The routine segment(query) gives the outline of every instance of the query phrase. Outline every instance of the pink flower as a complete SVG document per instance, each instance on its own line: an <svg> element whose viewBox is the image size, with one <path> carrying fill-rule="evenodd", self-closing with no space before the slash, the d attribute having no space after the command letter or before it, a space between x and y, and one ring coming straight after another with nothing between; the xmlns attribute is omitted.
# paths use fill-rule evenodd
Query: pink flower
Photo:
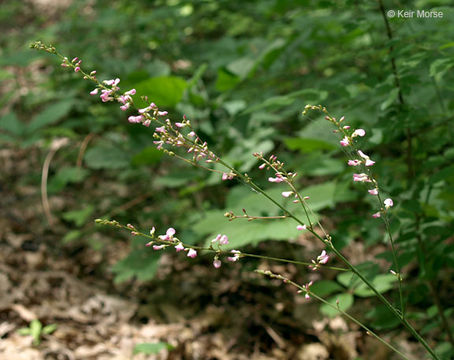
<svg viewBox="0 0 454 360"><path fill-rule="evenodd" d="M105 89L100 92L102 92L100 96L101 100L104 102L112 101L113 99L113 97L110 97L110 96L112 92L111 90L105 90Z"/></svg>
<svg viewBox="0 0 454 360"><path fill-rule="evenodd" d="M215 239L214 239L211 241L212 243L217 242L221 239L222 235L220 234L218 234Z"/></svg>
<svg viewBox="0 0 454 360"><path fill-rule="evenodd" d="M188 135L188 137L192 137L196 136L195 132L193 131L191 131Z"/></svg>
<svg viewBox="0 0 454 360"><path fill-rule="evenodd" d="M302 230L306 230L307 228L307 226L305 225L297 225L296 229L300 231Z"/></svg>
<svg viewBox="0 0 454 360"><path fill-rule="evenodd" d="M158 237L162 240L168 241L173 240L173 236L176 232L177 231L173 228L169 228L166 232L166 234L165 235L161 235Z"/></svg>
<svg viewBox="0 0 454 360"><path fill-rule="evenodd" d="M340 142L341 146L345 147L349 145L350 143L348 137L345 136Z"/></svg>
<svg viewBox="0 0 454 360"><path fill-rule="evenodd" d="M165 130L165 126L160 126L162 127L157 127L155 130L155 132L160 133L165 133L166 129Z"/></svg>
<svg viewBox="0 0 454 360"><path fill-rule="evenodd" d="M353 181L356 182L371 182L367 174L363 173L359 174L353 174Z"/></svg>
<svg viewBox="0 0 454 360"><path fill-rule="evenodd" d="M135 95L136 93L136 89L132 89L126 92L125 93L124 95L127 96Z"/></svg>
<svg viewBox="0 0 454 360"><path fill-rule="evenodd" d="M82 69L78 66L76 66L74 70L76 72L78 72Z"/></svg>
<svg viewBox="0 0 454 360"><path fill-rule="evenodd" d="M371 215L373 216L371 217L376 218L380 218L381 217L381 213L379 212L377 212Z"/></svg>
<svg viewBox="0 0 454 360"><path fill-rule="evenodd" d="M144 121L142 125L148 127L151 125L151 121L152 120L148 119Z"/></svg>
<svg viewBox="0 0 454 360"><path fill-rule="evenodd" d="M317 262L320 264L326 264L328 262L329 258L329 257L324 249L321 254L317 258Z"/></svg>
<svg viewBox="0 0 454 360"><path fill-rule="evenodd" d="M379 189L376 188L368 190L368 193L372 195L378 195L378 190Z"/></svg>
<svg viewBox="0 0 454 360"><path fill-rule="evenodd" d="M348 160L348 165L351 166L357 166L362 163L361 162L361 161L354 159L356 160Z"/></svg>
<svg viewBox="0 0 454 360"><path fill-rule="evenodd" d="M153 250L160 250L164 248L166 246L164 245L153 245Z"/></svg>
<svg viewBox="0 0 454 360"><path fill-rule="evenodd" d="M120 106L120 108L122 111L126 111L130 106L130 103L126 103L125 105Z"/></svg>
<svg viewBox="0 0 454 360"><path fill-rule="evenodd" d="M96 95L98 93L99 89L100 88L95 88L94 90L90 92L90 95Z"/></svg>
<svg viewBox="0 0 454 360"><path fill-rule="evenodd" d="M189 249L187 256L193 258L195 258L197 256L197 252L196 250L191 248L192 249Z"/></svg>
<svg viewBox="0 0 454 360"><path fill-rule="evenodd" d="M117 79L107 80L103 81L104 84L111 86L113 85L114 86L119 85L117 84L121 81L120 80L119 78L115 78Z"/></svg>
<svg viewBox="0 0 454 360"><path fill-rule="evenodd" d="M357 129L353 132L352 137L360 136L361 137L365 136L366 133L365 130L361 129Z"/></svg>
<svg viewBox="0 0 454 360"><path fill-rule="evenodd" d="M390 198L388 198L384 200L384 204L386 209L387 209L393 206L394 204L393 205L393 200Z"/></svg>
<svg viewBox="0 0 454 360"><path fill-rule="evenodd" d="M293 191L288 191L286 192L282 192L282 196L286 198L287 198L293 194Z"/></svg>
<svg viewBox="0 0 454 360"><path fill-rule="evenodd" d="M365 166L371 166L375 164L375 162L371 160L370 160L369 156L368 156L365 154L360 150L358 150L358 154L364 159L365 159Z"/></svg>
<svg viewBox="0 0 454 360"><path fill-rule="evenodd" d="M222 175L222 179L223 181L228 180L229 176L227 173L223 173Z"/></svg>
<svg viewBox="0 0 454 360"><path fill-rule="evenodd" d="M184 250L184 247L182 243L179 243L179 244L175 246L176 252L179 252Z"/></svg>
<svg viewBox="0 0 454 360"><path fill-rule="evenodd" d="M219 241L219 242L221 245L225 245L229 244L228 238L227 235L222 235Z"/></svg>
<svg viewBox="0 0 454 360"><path fill-rule="evenodd" d="M168 112L166 111L159 111L156 113L160 116L164 116L168 114Z"/></svg>
<svg viewBox="0 0 454 360"><path fill-rule="evenodd" d="M222 263L219 259L215 259L213 262L213 266L217 269L221 267Z"/></svg>
<svg viewBox="0 0 454 360"><path fill-rule="evenodd" d="M176 127L181 128L185 127L186 125L182 123L178 122L176 122L175 125Z"/></svg>
<svg viewBox="0 0 454 360"><path fill-rule="evenodd" d="M231 250L231 253L235 255L231 257L226 258L228 259L227 260L231 262L235 262L239 260L241 253L239 250Z"/></svg>
<svg viewBox="0 0 454 360"><path fill-rule="evenodd" d="M155 228L154 225L150 231L150 235L153 236L155 232Z"/></svg>
<svg viewBox="0 0 454 360"><path fill-rule="evenodd" d="M264 163L260 165L259 168L260 169L264 169L266 165L265 163Z"/></svg>
<svg viewBox="0 0 454 360"><path fill-rule="evenodd" d="M343 129L347 130L350 129L350 126L346 125L348 126L343 126Z"/></svg>
<svg viewBox="0 0 454 360"><path fill-rule="evenodd" d="M279 177L273 178L274 177L269 177L268 180L269 182L278 183L282 182L285 180L281 177Z"/></svg>
<svg viewBox="0 0 454 360"><path fill-rule="evenodd" d="M128 121L131 123L141 123L143 119L143 116L141 115L137 115L139 116L130 116L128 117Z"/></svg>

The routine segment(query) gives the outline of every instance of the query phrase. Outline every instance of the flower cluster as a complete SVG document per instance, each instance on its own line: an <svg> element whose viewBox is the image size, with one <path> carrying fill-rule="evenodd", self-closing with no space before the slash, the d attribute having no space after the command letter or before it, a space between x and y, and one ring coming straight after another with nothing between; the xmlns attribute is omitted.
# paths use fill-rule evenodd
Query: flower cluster
<svg viewBox="0 0 454 360"><path fill-rule="evenodd" d="M318 270L319 269L321 265L323 265L327 263L329 259L329 254L328 256L325 250L323 250L320 255L315 259L317 260L312 260L313 265L309 265L309 268L314 271Z"/></svg>
<svg viewBox="0 0 454 360"><path fill-rule="evenodd" d="M349 125L342 125L345 119L343 116L338 120L329 114L325 107L317 106L307 105L303 113L306 114L308 110L318 110L326 114L325 119L329 121L338 128L333 132L341 133L343 137L340 141L341 146L346 147L351 147L359 157L348 160L347 164L354 167L363 166L364 172L353 174L353 181L356 182L369 183L373 186L368 189L369 195L379 196L378 182L372 177L370 169L369 168L375 164L375 161L371 160L369 156L355 147L354 138L359 137L364 137L367 132L363 129L357 129L351 132ZM384 208L372 215L373 218L380 218L382 213L392 207L394 202L389 198L384 201Z"/></svg>

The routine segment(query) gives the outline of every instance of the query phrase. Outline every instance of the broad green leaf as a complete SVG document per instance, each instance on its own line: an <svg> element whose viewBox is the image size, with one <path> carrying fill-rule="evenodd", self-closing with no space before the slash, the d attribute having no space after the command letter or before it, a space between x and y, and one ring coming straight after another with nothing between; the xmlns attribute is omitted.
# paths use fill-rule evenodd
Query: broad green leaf
<svg viewBox="0 0 454 360"><path fill-rule="evenodd" d="M130 162L130 158L126 151L121 149L117 146L109 145L99 145L89 149L86 153L84 158L85 162L89 168L96 169L120 169L128 167Z"/></svg>
<svg viewBox="0 0 454 360"><path fill-rule="evenodd" d="M74 100L63 100L59 102L51 105L45 108L42 112L35 116L32 120L28 125L27 130L28 133L32 133L41 128L55 123L68 114L74 103Z"/></svg>
<svg viewBox="0 0 454 360"><path fill-rule="evenodd" d="M114 280L116 283L120 283L135 277L140 281L147 281L152 279L156 273L159 264L160 254L156 252L152 252L149 248L141 249L134 250L125 258L116 263L112 268L112 270L116 275Z"/></svg>
<svg viewBox="0 0 454 360"><path fill-rule="evenodd" d="M218 70L218 74L217 79L215 86L216 90L223 92L230 90L236 86L241 80L238 76L222 68Z"/></svg>
<svg viewBox="0 0 454 360"><path fill-rule="evenodd" d="M142 353L147 355L156 354L165 349L171 350L175 348L171 345L167 343L163 342L159 342L157 343L142 343L135 345L133 352L134 356L136 354Z"/></svg>
<svg viewBox="0 0 454 360"><path fill-rule="evenodd" d="M3 130L17 137L21 136L24 133L25 125L19 120L14 112L9 112L9 113L5 115L0 118L0 130Z"/></svg>
<svg viewBox="0 0 454 360"><path fill-rule="evenodd" d="M88 175L89 171L86 169L78 167L69 167L65 166L60 168L56 174L50 179L48 186L48 192L54 192L62 190L67 184L72 183L77 183L83 181Z"/></svg>
<svg viewBox="0 0 454 360"><path fill-rule="evenodd" d="M346 311L353 305L354 301L353 295L346 293L344 294L338 294L331 297L327 300L330 304L334 306L334 308L326 304L321 305L320 308L321 313L329 317L334 317L341 314L337 309L339 309L342 311Z"/></svg>
<svg viewBox="0 0 454 360"><path fill-rule="evenodd" d="M152 101L162 108L169 107L173 107L179 103L187 86L186 82L183 78L175 76L162 76L158 77L153 77L140 82L135 86L137 93L134 97L147 96Z"/></svg>
<svg viewBox="0 0 454 360"><path fill-rule="evenodd" d="M131 163L136 166L147 165L151 165L159 163L163 155L162 151L159 151L156 147L152 146L148 147L147 147L140 152L133 156L131 160Z"/></svg>
<svg viewBox="0 0 454 360"><path fill-rule="evenodd" d="M76 226L80 227L86 223L87 223L89 217L90 217L94 210L94 206L93 205L89 205L84 208L79 210L74 210L66 212L62 215L65 220L74 222Z"/></svg>
<svg viewBox="0 0 454 360"><path fill-rule="evenodd" d="M308 153L319 150L332 150L338 147L330 143L326 142L322 140L309 138L286 138L284 141L285 145L291 150L298 150L303 153Z"/></svg>
<svg viewBox="0 0 454 360"><path fill-rule="evenodd" d="M36 319L32 320L29 327L30 329L30 335L35 339L39 339L40 335L41 335L42 325L40 321Z"/></svg>
<svg viewBox="0 0 454 360"><path fill-rule="evenodd" d="M383 293L389 291L394 287L394 282L398 280L395 275L389 274L382 274L377 276L372 280L372 284L379 293ZM372 290L368 288L366 284L362 283L354 290L354 295L361 297L366 297L375 296L375 294Z"/></svg>
<svg viewBox="0 0 454 360"><path fill-rule="evenodd" d="M334 292L338 292L343 290L343 287L338 284L337 282L328 280L319 280L321 281L317 281L311 286L310 290L320 297L324 297L333 293Z"/></svg>

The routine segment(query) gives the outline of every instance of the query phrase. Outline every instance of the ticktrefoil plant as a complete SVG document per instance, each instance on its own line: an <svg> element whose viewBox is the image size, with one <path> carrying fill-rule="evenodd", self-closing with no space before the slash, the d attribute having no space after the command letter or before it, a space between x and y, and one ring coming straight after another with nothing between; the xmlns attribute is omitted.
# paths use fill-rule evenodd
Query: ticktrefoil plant
<svg viewBox="0 0 454 360"><path fill-rule="evenodd" d="M167 111L160 110L157 105L143 98L148 105L142 108L135 106L132 96L136 94L136 89L121 91L119 78L101 81L96 78L96 71L83 71L82 60L76 57L71 60L57 52L55 47L46 45L38 41L32 44L33 48L59 56L62 66L82 75L84 79L94 82L96 87L89 93L93 96L99 96L102 102L118 102L122 111L134 109L136 113L128 117L128 121L133 124L141 124L146 127L154 126L154 143L158 149L171 156L176 157L190 164L218 174L225 181L236 179L263 196L280 209L284 215L267 217L250 215L243 208L243 215L236 215L230 211L224 215L231 221L244 219L248 221L265 220L293 219L297 230L307 232L324 244L325 248L320 255L308 262L304 262L245 253L238 250L224 250L223 246L229 243L228 236L219 233L207 246L196 246L187 244L176 236L177 232L174 228L168 228L164 234L157 235L154 227L148 232L142 232L132 224L123 225L115 220L97 219L97 223L109 225L130 231L132 235L147 238L148 242L144 244L156 251L168 249L183 253L190 258L195 258L202 252L212 254L214 268L220 268L223 262L235 262L245 257L261 258L306 266L312 271L316 271L322 267L336 271L349 271L359 278L427 351L433 359L440 359L429 345L406 318L402 284L403 278L398 261L397 251L390 227L389 213L395 202L390 198L385 196L372 171L375 162L357 146L357 138L367 136L364 129L352 129L345 122L344 116L337 120L322 106L307 105L303 112L316 111L323 113L327 121L335 126L334 132L340 135L340 145L349 156L347 164L356 170L353 176L353 182L366 184L369 195L377 199L377 208L370 216L383 221L389 241L393 258L393 268L388 270L395 276L398 283L400 304L397 308L378 290L370 280L337 249L331 236L316 218L310 206L310 198L299 193L295 184L296 172L285 170L285 164L274 155L267 157L261 152L252 154L260 162L259 169L270 173L267 177L269 182L286 188L280 194L285 198L293 198L293 203L301 205L304 217L300 218L295 212L285 207L263 190L247 173L243 173L233 167L212 151L191 125L190 120L185 117L179 122L172 122L167 116ZM311 291L312 281L302 285L298 284L283 276L269 271L258 271L260 273L283 281L298 288L298 292L304 295L306 299L314 298L335 309L341 314L354 322L406 360L410 358L366 326L360 321L341 309L339 303L333 305ZM346 266L342 268L327 265L332 256L336 257Z"/></svg>

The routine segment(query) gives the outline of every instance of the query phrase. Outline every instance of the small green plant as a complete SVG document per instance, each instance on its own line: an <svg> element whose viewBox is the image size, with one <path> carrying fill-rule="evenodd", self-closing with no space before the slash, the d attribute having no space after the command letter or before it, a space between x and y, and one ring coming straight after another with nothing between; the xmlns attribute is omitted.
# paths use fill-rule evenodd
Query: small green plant
<svg viewBox="0 0 454 360"><path fill-rule="evenodd" d="M41 339L43 335L47 335L52 333L56 330L57 326L56 324L50 324L43 327L43 324L37 319L35 319L30 322L29 327L19 329L18 332L20 335L27 336L31 336L33 339L33 346L37 346L41 343Z"/></svg>

